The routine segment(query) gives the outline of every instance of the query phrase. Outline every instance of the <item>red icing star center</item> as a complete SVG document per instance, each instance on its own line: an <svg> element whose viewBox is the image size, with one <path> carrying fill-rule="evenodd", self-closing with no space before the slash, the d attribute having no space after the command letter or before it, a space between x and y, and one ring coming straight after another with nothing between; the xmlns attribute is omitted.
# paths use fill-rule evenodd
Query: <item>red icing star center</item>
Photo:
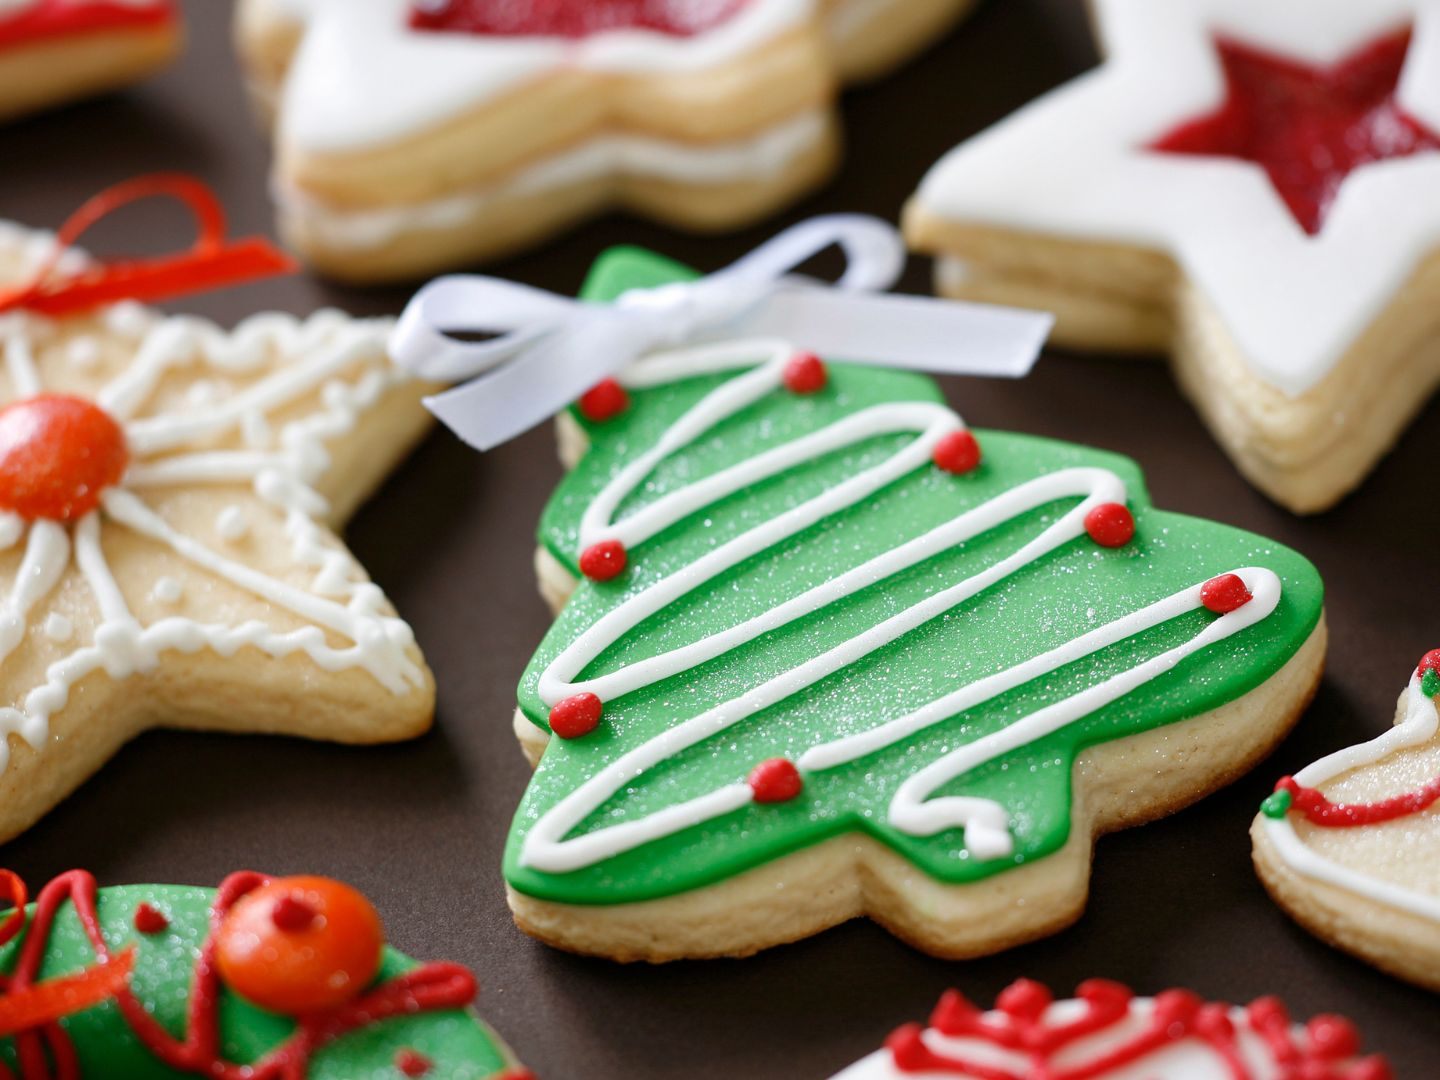
<svg viewBox="0 0 1440 1080"><path fill-rule="evenodd" d="M130 460L122 428L108 413L88 400L65 395L44 394L12 403L0 410L0 508L31 521L39 519L68 522L82 517L97 507L102 491L120 481Z"/></svg>
<svg viewBox="0 0 1440 1080"><path fill-rule="evenodd" d="M1262 167L1300 225L1312 236L1319 233L1346 177L1366 165L1440 148L1440 137L1403 110L1395 97L1412 36L1408 29L1374 40L1331 67L1315 67L1221 37L1215 42L1227 85L1227 100L1213 113L1184 122L1150 146L1153 150L1174 154L1227 157L1252 162Z"/></svg>
<svg viewBox="0 0 1440 1080"><path fill-rule="evenodd" d="M750 0L412 0L410 23L414 29L498 36L544 36L582 39L602 32L622 30L646 30L675 37L691 37L719 26L739 12Z"/></svg>

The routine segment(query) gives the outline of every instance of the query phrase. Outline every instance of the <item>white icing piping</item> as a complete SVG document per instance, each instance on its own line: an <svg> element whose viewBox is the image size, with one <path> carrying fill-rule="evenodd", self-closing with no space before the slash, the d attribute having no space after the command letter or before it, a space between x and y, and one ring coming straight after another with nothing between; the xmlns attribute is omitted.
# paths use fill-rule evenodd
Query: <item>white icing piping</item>
<svg viewBox="0 0 1440 1080"><path fill-rule="evenodd" d="M522 845L521 864L548 872L571 872L741 808L754 799L750 785L740 781L641 818L567 839L592 814L640 776L681 752L834 674L1085 534L1084 518L1095 505L1126 500L1124 481L1108 470L1076 467L1033 479L843 574L732 628L593 679L574 681L593 661L645 620L727 570L866 498L928 462L939 439L964 427L960 417L944 406L924 402L878 404L665 495L618 523L611 522L621 503L666 459L780 386L792 349L783 342L740 342L677 351L641 361L623 379L629 386L654 386L682 375L755 367L712 391L669 428L652 448L618 472L585 510L580 527L581 549L606 539L637 545L693 513L797 465L880 435L914 432L918 436L886 460L731 540L630 598L598 620L558 655L540 676L537 692L547 706L586 691L606 701L673 677L1040 507L1073 496L1082 501L1013 554L779 676L665 731L613 761L540 817ZM946 797L927 803L934 790L980 765L1080 719L1163 673L1186 657L1267 617L1279 603L1280 580L1268 569L1237 569L1253 595L1251 603L1214 621L1190 641L941 758L903 783L890 804L890 822L901 831L920 836L965 826L965 848L977 858L1001 858L1014 852L1007 812L996 802ZM982 680L874 730L811 748L796 763L804 771L820 771L852 762L1053 670L1199 608L1202 582L1020 665Z"/></svg>
<svg viewBox="0 0 1440 1080"><path fill-rule="evenodd" d="M38 750L48 737L49 717L65 706L73 683L100 669L117 680L154 669L165 649L191 653L207 648L227 657L246 645L278 658L301 652L324 670L364 669L395 695L423 682L422 671L409 655L414 635L403 621L383 613L384 595L373 583L353 580L354 562L316 519L330 510L313 486L331 465L325 442L353 430L360 416L405 376L391 367L383 347L391 326L387 321L356 322L328 310L301 322L283 314L254 317L229 334L202 319L159 317L141 307L103 311L101 319L125 321L143 336L130 366L95 397L122 424L134 461L121 484L103 493L100 507L74 526L74 560L102 615L92 642L48 665L44 683L28 692L20 707L0 708L0 769L8 760L3 737L13 730ZM176 556L311 624L283 633L256 619L232 627L175 617L141 627L109 567L100 541L104 517L168 547ZM248 482L260 499L281 511L293 562L316 570L308 592L220 554L177 530L144 504L138 493L150 487ZM12 546L29 529L21 568L0 616L0 663L23 641L29 610L52 591L69 564L71 541L63 525L0 515L0 539ZM169 372L195 362L218 374L252 374L279 360L280 367L231 399L206 408L135 418ZM6 318L0 335L13 388L21 398L43 390L30 343L53 332L53 324L41 317L18 312ZM320 406L273 431L267 418L319 389ZM0 241L27 237L21 250L41 258L54 239L0 229ZM260 447L244 451L208 450L207 444L237 430ZM189 447L195 450L157 458L152 455ZM327 630L347 643L331 642Z"/></svg>
<svg viewBox="0 0 1440 1080"><path fill-rule="evenodd" d="M1440 899L1378 878L1346 866L1315 851L1302 840L1287 817L1276 820L1265 815L1261 826L1282 860L1297 873L1419 917L1440 922ZM1418 672L1410 681L1405 719L1374 740L1342 749L1307 766L1293 777L1301 785L1314 788L1349 771L1379 762L1394 752L1426 744L1440 729L1440 718L1435 701L1424 694Z"/></svg>

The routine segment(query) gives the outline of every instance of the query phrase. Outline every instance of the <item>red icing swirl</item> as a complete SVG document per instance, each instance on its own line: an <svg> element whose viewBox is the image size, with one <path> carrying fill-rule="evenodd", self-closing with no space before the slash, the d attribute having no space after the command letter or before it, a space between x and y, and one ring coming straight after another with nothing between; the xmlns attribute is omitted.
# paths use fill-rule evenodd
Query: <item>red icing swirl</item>
<svg viewBox="0 0 1440 1080"><path fill-rule="evenodd" d="M445 963L428 963L377 985L340 1008L296 1017L297 1029L288 1040L251 1065L230 1062L222 1057L219 1009L221 983L215 964L215 934L226 913L247 893L271 881L258 873L242 872L229 876L220 886L210 912L210 931L201 947L193 974L186 1039L180 1041L171 1036L127 986L115 995L116 1004L137 1038L158 1060L173 1069L219 1080L302 1080L312 1056L325 1045L350 1032L396 1017L465 1007L473 1001L478 987L472 974L461 966ZM98 889L94 877L85 871L71 871L51 881L37 897L33 919L12 975L2 988L10 993L32 987L43 963L55 918L66 899L70 900L99 962L108 962L112 957L103 937L96 907ZM14 1038L22 1076L28 1079L80 1080L79 1063L72 1044L57 1022L18 1033ZM21 905L0 926L0 942L11 939L25 925L26 913ZM0 1065L0 1080L12 1080L9 1073Z"/></svg>
<svg viewBox="0 0 1440 1080"><path fill-rule="evenodd" d="M79 34L162 27L177 21L177 12L171 0L160 0L148 5L138 5L117 0L93 0L89 3L72 0L36 0L33 4L7 16L0 15L0 49Z"/></svg>
<svg viewBox="0 0 1440 1080"><path fill-rule="evenodd" d="M1286 776L1277 783L1275 791L1286 791L1292 796L1291 809L1299 812L1311 823L1324 828L1345 828L1373 825L1424 812L1440 800L1440 777L1420 788L1375 803L1334 803L1318 790L1300 784L1292 777Z"/></svg>

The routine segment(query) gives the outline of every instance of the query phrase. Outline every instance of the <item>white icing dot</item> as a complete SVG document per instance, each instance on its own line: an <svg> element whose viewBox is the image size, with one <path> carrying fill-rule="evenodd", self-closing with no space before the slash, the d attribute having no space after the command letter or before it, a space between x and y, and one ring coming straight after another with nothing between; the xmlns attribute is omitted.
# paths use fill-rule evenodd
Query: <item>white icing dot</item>
<svg viewBox="0 0 1440 1080"><path fill-rule="evenodd" d="M272 440L272 431L269 423L263 412L256 410L244 412L242 419L242 435L247 445L253 448L267 446Z"/></svg>
<svg viewBox="0 0 1440 1080"><path fill-rule="evenodd" d="M222 510L217 517L216 524L217 531L222 539L228 542L236 542L245 537L249 531L249 524L243 509L235 504Z"/></svg>
<svg viewBox="0 0 1440 1080"><path fill-rule="evenodd" d="M51 640L57 642L65 642L73 636L74 626L70 619L58 613L51 613L47 618L43 627L45 635Z"/></svg>
<svg viewBox="0 0 1440 1080"><path fill-rule="evenodd" d="M66 347L65 354L69 363L78 370L85 371L93 370L99 363L101 359L101 350L99 341L94 337L86 335L73 338Z"/></svg>
<svg viewBox="0 0 1440 1080"><path fill-rule="evenodd" d="M199 379L190 386L186 393L187 403L192 406L201 407L213 404L219 395L219 388L213 380Z"/></svg>
<svg viewBox="0 0 1440 1080"><path fill-rule="evenodd" d="M152 589L152 595L155 600L163 604L170 605L176 604L181 600L183 593L183 587L177 579L169 576L161 576L155 583Z"/></svg>
<svg viewBox="0 0 1440 1080"><path fill-rule="evenodd" d="M17 515L9 513L0 513L0 550L7 550L13 547L24 533L25 521Z"/></svg>
<svg viewBox="0 0 1440 1080"><path fill-rule="evenodd" d="M142 305L134 301L125 300L117 303L104 310L103 321L107 329L122 337L133 340L138 340L147 334L154 320L153 314Z"/></svg>

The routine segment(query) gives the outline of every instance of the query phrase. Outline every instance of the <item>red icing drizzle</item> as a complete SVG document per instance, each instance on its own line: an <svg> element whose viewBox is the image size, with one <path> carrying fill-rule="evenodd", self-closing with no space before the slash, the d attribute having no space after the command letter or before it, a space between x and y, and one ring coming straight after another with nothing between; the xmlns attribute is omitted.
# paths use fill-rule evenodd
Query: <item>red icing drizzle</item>
<svg viewBox="0 0 1440 1080"><path fill-rule="evenodd" d="M221 1057L219 1011L221 984L215 965L215 933L228 910L246 893L270 881L258 873L244 872L231 875L221 884L211 911L210 930L195 965L186 1038L180 1042L168 1033L127 987L115 995L116 1004L139 1041L160 1061L172 1069L220 1080L302 1080L314 1053L341 1036L392 1017L466 1007L474 998L478 988L471 972L455 964L428 963L374 987L338 1009L297 1017L297 1029L291 1038L252 1065L235 1064ZM43 963L53 922L65 900L70 899L99 961L108 962L112 957L102 935L96 905L98 888L92 874L73 870L51 881L37 897L32 925L20 951L13 975L2 987L9 992L31 987ZM59 1080L79 1080L79 1063L72 1045L57 1023L16 1034L15 1044L22 1075L29 1080L52 1076ZM18 908L0 929L0 939L17 918L24 924L24 908ZM12 1080L1 1065L0 1080Z"/></svg>
<svg viewBox="0 0 1440 1080"><path fill-rule="evenodd" d="M603 32L621 30L645 30L675 37L691 37L723 24L745 7L749 0L413 0L409 23L417 30L460 32L496 36L546 36L582 39Z"/></svg>
<svg viewBox="0 0 1440 1080"><path fill-rule="evenodd" d="M1286 790L1292 797L1291 808L1303 814L1306 819L1318 826L1330 828L1356 827L1376 824L1423 812L1440 800L1440 777L1416 790L1373 803L1334 803L1316 789L1303 786L1292 777L1287 776L1278 781L1275 791Z"/></svg>
<svg viewBox="0 0 1440 1080"><path fill-rule="evenodd" d="M1440 137L1400 108L1395 95L1412 36L1408 28L1366 44L1332 67L1316 67L1222 37L1215 40L1227 87L1227 100L1213 113L1184 122L1151 145L1151 149L1168 153L1235 158L1261 165L1297 221L1309 234L1318 234L1346 176L1365 165L1440 148Z"/></svg>
<svg viewBox="0 0 1440 1080"><path fill-rule="evenodd" d="M1253 1080L1242 1054L1230 1007L1206 1002L1188 991L1172 990L1155 997L1154 1010L1145 1027L1082 1062L1075 1059L1073 1046L1108 1030L1131 1016L1132 991L1118 983L1091 979L1076 990L1084 1009L1073 1019L1057 1024L1044 1019L1052 1000L1048 991L1038 984L1022 979L999 996L997 1013L983 1013L955 990L943 996L930 1021L931 1029L945 1037L974 1040L1020 1055L1027 1061L1022 1071L939 1052L925 1043L919 1023L900 1027L885 1042L897 1070L903 1073L938 1073L984 1080L1096 1080L1186 1039L1199 1042L1212 1052L1234 1080ZM1383 1056L1353 1061L1360 1042L1351 1024L1338 1017L1320 1017L1311 1022L1305 1038L1297 1041L1286 1009L1275 999L1261 999L1245 1010L1245 1025L1264 1042L1275 1064L1285 1067L1284 1075L1314 1080L1388 1080L1391 1074ZM1068 1064L1055 1063L1062 1055L1070 1059Z"/></svg>
<svg viewBox="0 0 1440 1080"><path fill-rule="evenodd" d="M177 20L177 12L170 0L161 0L153 5L141 6L110 0L95 0L91 2L76 2L72 0L36 0L33 4L8 16L0 16L0 48L19 46L46 39L85 33L164 26Z"/></svg>

